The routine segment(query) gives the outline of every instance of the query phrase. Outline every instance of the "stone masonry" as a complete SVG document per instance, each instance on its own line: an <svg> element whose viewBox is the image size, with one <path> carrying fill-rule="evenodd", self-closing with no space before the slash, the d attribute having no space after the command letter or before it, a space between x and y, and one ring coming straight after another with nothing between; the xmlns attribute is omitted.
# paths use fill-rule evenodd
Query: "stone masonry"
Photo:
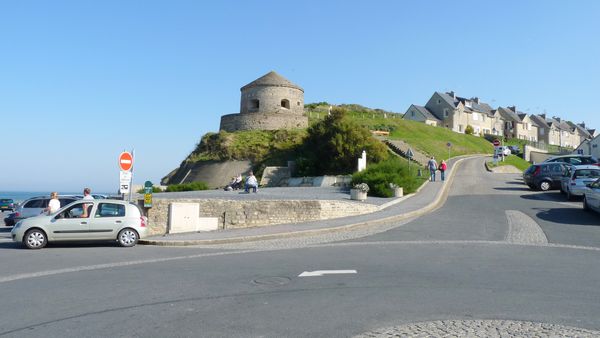
<svg viewBox="0 0 600 338"><path fill-rule="evenodd" d="M219 218L220 229L231 229L264 226L322 220L370 213L378 210L378 206L359 202L324 200L270 200L254 200L242 201L215 199L170 199L168 200L154 200L152 208L148 210L148 236L166 234L168 227L169 204L175 202L196 203L200 204L200 217L215 217Z"/></svg>

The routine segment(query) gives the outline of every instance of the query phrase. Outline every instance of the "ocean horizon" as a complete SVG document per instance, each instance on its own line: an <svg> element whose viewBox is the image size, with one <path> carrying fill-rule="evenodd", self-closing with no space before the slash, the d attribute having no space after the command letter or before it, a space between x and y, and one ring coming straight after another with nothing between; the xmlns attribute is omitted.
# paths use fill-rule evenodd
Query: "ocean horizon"
<svg viewBox="0 0 600 338"><path fill-rule="evenodd" d="M14 202L17 203L21 202L27 199L32 197L43 196L50 196L51 191L0 191L0 199L4 198L13 199ZM76 192L64 192L58 191L58 196L65 195L82 195L82 191ZM100 192L98 194L110 195L111 194ZM93 192L94 194L97 192Z"/></svg>

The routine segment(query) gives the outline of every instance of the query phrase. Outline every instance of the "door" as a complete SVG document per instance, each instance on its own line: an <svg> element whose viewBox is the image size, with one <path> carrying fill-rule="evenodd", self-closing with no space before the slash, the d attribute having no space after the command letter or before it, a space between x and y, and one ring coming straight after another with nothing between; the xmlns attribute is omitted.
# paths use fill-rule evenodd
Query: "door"
<svg viewBox="0 0 600 338"><path fill-rule="evenodd" d="M90 235L95 239L116 239L118 232L122 227L124 225L126 208L124 204L103 202L99 202L96 207L92 212L93 217L90 221Z"/></svg>
<svg viewBox="0 0 600 338"><path fill-rule="evenodd" d="M588 205L593 208L600 211L600 180L595 181L597 182L592 183L588 191L585 193Z"/></svg>
<svg viewBox="0 0 600 338"><path fill-rule="evenodd" d="M81 240L89 239L89 218L82 217L83 213L84 203L78 203L62 211L53 218L50 225L48 227L51 234L48 235L54 240L64 240L83 239Z"/></svg>

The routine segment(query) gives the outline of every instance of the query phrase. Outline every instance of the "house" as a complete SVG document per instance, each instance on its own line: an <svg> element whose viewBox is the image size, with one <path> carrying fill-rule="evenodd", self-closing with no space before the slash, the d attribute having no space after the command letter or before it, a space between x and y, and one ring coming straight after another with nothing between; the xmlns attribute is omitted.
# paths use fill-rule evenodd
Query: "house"
<svg viewBox="0 0 600 338"><path fill-rule="evenodd" d="M508 138L513 138L535 142L538 142L538 123L526 114L517 110L516 106L510 106L506 108L500 107L499 106L498 111L505 122L504 127L504 135Z"/></svg>
<svg viewBox="0 0 600 338"><path fill-rule="evenodd" d="M596 158L600 158L600 134L592 139L589 139L585 140L577 147L576 152L585 155L590 155L595 157Z"/></svg>
<svg viewBox="0 0 600 338"><path fill-rule="evenodd" d="M580 144L587 140L589 140L593 138L592 134L590 134L590 133L585 126L585 123L578 124L572 123L574 122L567 121L567 125L568 123L572 128L574 135L573 144L579 145Z"/></svg>
<svg viewBox="0 0 600 338"><path fill-rule="evenodd" d="M444 127L460 133L464 133L468 125L473 126L474 134L478 135L494 133L494 125L498 125L499 115L487 104L482 102L477 98L470 99L459 97L452 91L447 93L435 92L424 107L413 105L410 106L403 118L424 122L430 124Z"/></svg>
<svg viewBox="0 0 600 338"><path fill-rule="evenodd" d="M551 126L547 123L545 114L539 115L532 114L529 119L536 124L537 128L537 134L538 132L537 138L538 142L546 144L550 144L550 140L549 140L551 132Z"/></svg>
<svg viewBox="0 0 600 338"><path fill-rule="evenodd" d="M412 104L404 115L402 119L408 119L420 122L424 122L425 124L433 126L437 126L441 125L441 120L437 118L434 114L425 107Z"/></svg>

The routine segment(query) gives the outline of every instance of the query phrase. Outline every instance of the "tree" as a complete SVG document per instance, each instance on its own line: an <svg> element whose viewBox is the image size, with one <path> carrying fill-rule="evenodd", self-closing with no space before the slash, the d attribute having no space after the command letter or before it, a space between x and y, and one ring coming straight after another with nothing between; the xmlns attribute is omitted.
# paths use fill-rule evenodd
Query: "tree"
<svg viewBox="0 0 600 338"><path fill-rule="evenodd" d="M301 149L297 162L298 174L308 176L349 174L355 171L358 159L364 149L367 153L367 161L372 162L378 162L387 158L388 154L385 146L380 142L372 137L368 129L360 126L346 117L346 109L335 107L327 117L309 128L307 137Z"/></svg>
<svg viewBox="0 0 600 338"><path fill-rule="evenodd" d="M467 125L465 129L465 134L471 135L474 134L474 129L471 125Z"/></svg>

